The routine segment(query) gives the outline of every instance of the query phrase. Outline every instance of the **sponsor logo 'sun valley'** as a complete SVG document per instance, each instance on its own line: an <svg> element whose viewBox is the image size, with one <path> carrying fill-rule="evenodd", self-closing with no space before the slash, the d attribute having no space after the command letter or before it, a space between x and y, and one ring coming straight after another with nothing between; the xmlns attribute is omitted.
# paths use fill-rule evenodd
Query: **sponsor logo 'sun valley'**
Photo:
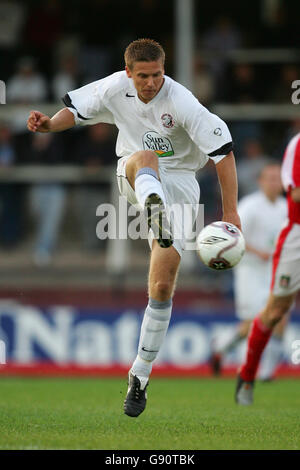
<svg viewBox="0 0 300 470"><path fill-rule="evenodd" d="M144 150L151 150L155 152L159 157L164 157L173 156L174 152L171 141L167 138L162 136L154 131L147 131L143 136L143 146Z"/></svg>

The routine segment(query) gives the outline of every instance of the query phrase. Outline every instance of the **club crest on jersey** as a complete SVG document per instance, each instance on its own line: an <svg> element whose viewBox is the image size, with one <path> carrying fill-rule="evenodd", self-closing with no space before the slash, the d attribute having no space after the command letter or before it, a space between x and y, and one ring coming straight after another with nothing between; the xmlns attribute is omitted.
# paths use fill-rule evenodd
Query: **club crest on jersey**
<svg viewBox="0 0 300 470"><path fill-rule="evenodd" d="M161 117L162 123L164 127L169 128L173 127L174 125L174 120L172 116L173 115L167 114L169 113L164 113Z"/></svg>
<svg viewBox="0 0 300 470"><path fill-rule="evenodd" d="M290 276L284 275L283 274L280 278L280 286L284 288L288 288L290 281Z"/></svg>
<svg viewBox="0 0 300 470"><path fill-rule="evenodd" d="M143 136L143 146L144 150L149 150L153 151L160 157L166 157L173 156L174 152L171 141L167 138L162 136L154 131L147 131Z"/></svg>

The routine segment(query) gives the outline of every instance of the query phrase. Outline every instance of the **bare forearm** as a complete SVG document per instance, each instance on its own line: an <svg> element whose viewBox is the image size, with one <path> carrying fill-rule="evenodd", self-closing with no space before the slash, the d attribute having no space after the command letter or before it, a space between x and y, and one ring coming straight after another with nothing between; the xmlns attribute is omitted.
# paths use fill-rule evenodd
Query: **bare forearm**
<svg viewBox="0 0 300 470"><path fill-rule="evenodd" d="M246 251L250 252L254 254L258 257L265 261L267 261L270 259L271 255L271 253L269 252L259 250L256 248L252 246L247 243L246 244Z"/></svg>
<svg viewBox="0 0 300 470"><path fill-rule="evenodd" d="M223 214L228 213L232 213L237 212L237 201L238 187L236 169L234 156L232 151L218 163L216 165L216 169L221 189L222 198Z"/></svg>
<svg viewBox="0 0 300 470"><path fill-rule="evenodd" d="M66 108L63 108L63 109L57 112L50 120L50 132L58 132L63 131L72 127L75 125L75 121L73 113Z"/></svg>

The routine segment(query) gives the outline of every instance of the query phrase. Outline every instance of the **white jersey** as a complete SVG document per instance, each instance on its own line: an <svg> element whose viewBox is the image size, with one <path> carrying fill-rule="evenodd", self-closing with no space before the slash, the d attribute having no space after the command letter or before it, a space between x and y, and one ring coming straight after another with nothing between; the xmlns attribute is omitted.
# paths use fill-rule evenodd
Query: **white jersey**
<svg viewBox="0 0 300 470"><path fill-rule="evenodd" d="M286 200L282 197L278 197L275 202L271 202L260 190L241 199L239 203L238 210L240 216L243 233L247 244L257 249L271 254L274 250L276 239L287 216ZM241 261L234 269L234 286L236 313L241 320L252 320L265 305L269 294L271 280L272 266L272 262L271 258L266 262L253 253L246 251Z"/></svg>
<svg viewBox="0 0 300 470"><path fill-rule="evenodd" d="M198 102L191 92L168 76L164 76L164 83L157 95L147 105L138 98L132 79L128 78L124 70L70 92L65 96L63 100L69 110L73 112L76 123L84 124L93 124L101 122L115 124L119 130L116 148L117 157L127 157L140 150L152 150L159 156L159 165L168 168L196 171L204 166L210 157L217 163L232 150L232 139L227 126L220 118L210 112Z"/></svg>
<svg viewBox="0 0 300 470"><path fill-rule="evenodd" d="M246 243L257 249L271 254L275 247L276 239L287 216L287 207L286 200L281 196L277 198L275 202L271 202L262 191L258 191L241 199L238 206L238 211L240 216L243 233ZM270 263L267 263L253 253L246 251L244 256L238 266L246 265L255 267L255 269Z"/></svg>

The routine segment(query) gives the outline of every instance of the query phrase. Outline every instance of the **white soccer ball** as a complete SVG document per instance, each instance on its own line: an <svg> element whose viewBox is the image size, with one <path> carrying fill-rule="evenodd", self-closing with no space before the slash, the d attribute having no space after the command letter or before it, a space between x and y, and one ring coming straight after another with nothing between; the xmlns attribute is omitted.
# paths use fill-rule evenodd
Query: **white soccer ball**
<svg viewBox="0 0 300 470"><path fill-rule="evenodd" d="M197 252L202 262L213 270L222 270L231 268L238 264L242 257L245 251L245 240L240 230L233 224L221 221L216 221L204 227L197 237Z"/></svg>

